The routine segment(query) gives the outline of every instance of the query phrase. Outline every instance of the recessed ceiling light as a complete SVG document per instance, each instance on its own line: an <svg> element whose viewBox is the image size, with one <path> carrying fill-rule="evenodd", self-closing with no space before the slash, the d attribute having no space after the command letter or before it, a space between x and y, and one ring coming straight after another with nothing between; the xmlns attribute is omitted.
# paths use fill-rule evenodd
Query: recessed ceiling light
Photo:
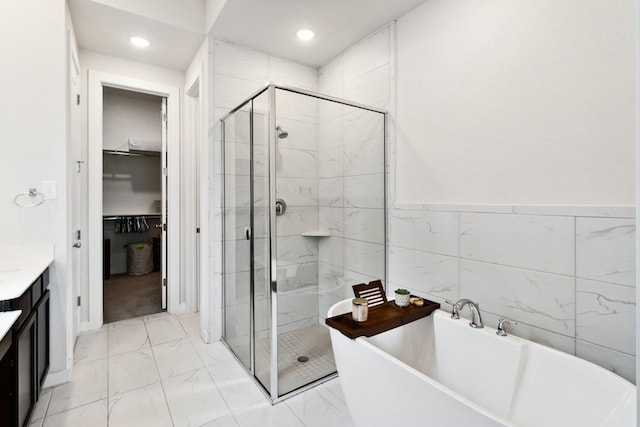
<svg viewBox="0 0 640 427"><path fill-rule="evenodd" d="M314 38L315 34L314 32L308 29L300 29L296 34L298 39L305 41L312 40L310 39Z"/></svg>
<svg viewBox="0 0 640 427"><path fill-rule="evenodd" d="M130 42L135 46L140 48L144 48L149 47L151 43L146 39L141 37L130 37Z"/></svg>

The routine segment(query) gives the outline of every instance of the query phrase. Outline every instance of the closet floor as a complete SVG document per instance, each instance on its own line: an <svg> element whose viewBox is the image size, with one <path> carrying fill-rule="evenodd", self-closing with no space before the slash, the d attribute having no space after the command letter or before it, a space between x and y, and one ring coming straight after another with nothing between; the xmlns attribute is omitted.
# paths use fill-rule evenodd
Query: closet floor
<svg viewBox="0 0 640 427"><path fill-rule="evenodd" d="M118 275L112 275L110 279L104 281L104 300L103 315L105 323L128 319L161 312L162 297L161 276L161 272L154 272L149 274L140 276Z"/></svg>

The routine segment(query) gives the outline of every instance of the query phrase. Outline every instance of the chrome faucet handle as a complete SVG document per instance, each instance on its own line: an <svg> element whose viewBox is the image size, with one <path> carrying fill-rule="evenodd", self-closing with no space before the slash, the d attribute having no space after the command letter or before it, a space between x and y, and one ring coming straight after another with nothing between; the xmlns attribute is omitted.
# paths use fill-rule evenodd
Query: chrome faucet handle
<svg viewBox="0 0 640 427"><path fill-rule="evenodd" d="M459 310L460 306L458 304L446 299L445 302L450 305L452 305L452 309L451 316L452 319L459 319Z"/></svg>
<svg viewBox="0 0 640 427"><path fill-rule="evenodd" d="M508 335L505 328L505 324L510 324L517 325L517 321L505 318L499 318L498 325L496 332L497 335L502 336L506 336Z"/></svg>

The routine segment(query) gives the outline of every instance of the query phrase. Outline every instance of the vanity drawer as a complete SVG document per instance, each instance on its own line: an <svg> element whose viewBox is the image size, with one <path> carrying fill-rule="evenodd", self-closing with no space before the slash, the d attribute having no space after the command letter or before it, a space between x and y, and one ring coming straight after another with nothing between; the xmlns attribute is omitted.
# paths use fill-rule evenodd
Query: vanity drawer
<svg viewBox="0 0 640 427"><path fill-rule="evenodd" d="M11 348L13 337L13 331L9 330L6 334L0 341L0 360L4 358L4 357Z"/></svg>
<svg viewBox="0 0 640 427"><path fill-rule="evenodd" d="M10 310L21 310L22 312L16 322L14 326L16 329L19 328L29 315L31 311L33 305L32 294L32 288L29 288L24 292L22 296L12 301L11 305Z"/></svg>
<svg viewBox="0 0 640 427"><path fill-rule="evenodd" d="M49 268L47 268L43 273L41 276L41 281L42 295L48 289L49 285L49 278L50 280L49 273Z"/></svg>
<svg viewBox="0 0 640 427"><path fill-rule="evenodd" d="M36 279L31 286L32 297L31 295L32 306L36 304L39 300L42 295L43 291L42 282L43 284L43 277L42 275Z"/></svg>

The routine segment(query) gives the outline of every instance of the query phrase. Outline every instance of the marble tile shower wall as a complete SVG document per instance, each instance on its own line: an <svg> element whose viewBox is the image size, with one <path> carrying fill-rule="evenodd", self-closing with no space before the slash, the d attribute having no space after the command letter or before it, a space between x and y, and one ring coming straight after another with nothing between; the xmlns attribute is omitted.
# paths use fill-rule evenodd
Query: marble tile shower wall
<svg viewBox="0 0 640 427"><path fill-rule="evenodd" d="M300 232L318 229L318 138L318 106L315 100L284 93L277 97L277 119L280 126L289 132L289 138L277 140L277 196L285 200L288 207L285 215L277 218L279 234L278 247L280 297L279 302L279 321L283 331L307 323L316 322L318 318L317 278L318 274L317 241L302 237ZM310 90L317 91L317 73L315 69L294 63L258 51L215 40L213 44L214 66L214 95L215 121L270 81ZM249 126L236 126L236 139L233 156L228 156L225 172L234 185L239 198L248 202L249 188L249 148L241 134ZM239 250L238 258L226 259L225 271L230 282L245 283L248 279L248 250ZM256 179L256 209L262 207L266 200L260 199L266 173L264 169L266 153L260 143L255 143ZM234 212L226 212L226 217L238 219L236 223L227 225L234 235L234 244L241 246L245 243L243 231L245 225L241 218L248 216L248 206L233 206ZM256 102L255 135L266 135L266 96ZM248 331L248 311L241 305L237 307L238 316L233 323L237 333L243 334ZM267 310L260 310L267 305L257 300L257 315L266 321ZM238 286L239 292L228 296L243 302L249 296ZM222 191L220 169L213 175L214 185ZM218 141L213 147L213 157L222 158L221 145ZM266 287L257 289L257 299L266 298ZM255 224L254 236L259 232L260 224ZM219 268L216 272L221 276L221 262L217 261ZM257 242L258 253L265 246ZM213 220L221 224L221 214ZM256 263L264 265L258 254ZM256 271L259 278L264 276L261 271ZM223 248L218 243L220 257ZM217 241L221 243L221 235L217 235ZM238 270L237 266L247 266Z"/></svg>
<svg viewBox="0 0 640 427"><path fill-rule="evenodd" d="M495 328L499 316L518 320L518 325L510 329L512 333L594 362L635 383L635 214L632 208L615 210L618 217L611 217L606 208L524 208L516 207L476 208L476 213L445 206L399 206L389 211L389 288L407 287L415 293L440 302L446 309L445 299L469 298L479 302L485 322Z"/></svg>
<svg viewBox="0 0 640 427"><path fill-rule="evenodd" d="M377 279L385 280L384 219L384 115L332 103L321 102L319 109L319 228L329 232L332 237L320 239L319 254L320 320L324 319L329 307L339 300L353 296L352 285ZM319 71L319 89L321 93L384 109L389 109L391 64L390 28L387 26L339 55Z"/></svg>
<svg viewBox="0 0 640 427"><path fill-rule="evenodd" d="M316 238L304 237L301 233L318 231L318 101L314 98L279 90L276 94L276 111L278 125L288 132L287 138L277 138L276 155L276 197L282 198L288 205L284 215L276 217L277 235L278 324L283 332L316 323L318 318L318 242Z"/></svg>

